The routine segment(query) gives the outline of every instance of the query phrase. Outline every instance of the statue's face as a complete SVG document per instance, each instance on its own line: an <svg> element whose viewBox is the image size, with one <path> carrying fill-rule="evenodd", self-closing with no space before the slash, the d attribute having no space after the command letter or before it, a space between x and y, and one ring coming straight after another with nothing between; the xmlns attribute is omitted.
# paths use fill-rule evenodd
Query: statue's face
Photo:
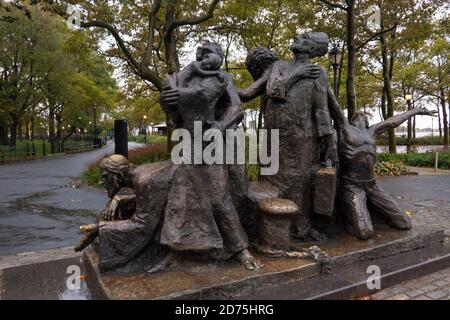
<svg viewBox="0 0 450 320"><path fill-rule="evenodd" d="M352 125L358 128L359 129L367 129L368 127L368 118L365 116L359 116L352 120Z"/></svg>
<svg viewBox="0 0 450 320"><path fill-rule="evenodd" d="M120 183L122 179L121 178L119 174L105 170L103 170L102 173L101 177L101 181L107 191L109 199L110 198L112 198L120 189Z"/></svg>
<svg viewBox="0 0 450 320"><path fill-rule="evenodd" d="M307 54L310 58L324 56L328 51L328 46L329 42L328 37L326 33L320 32L311 32L302 35L294 39L291 49L294 53L301 54Z"/></svg>
<svg viewBox="0 0 450 320"><path fill-rule="evenodd" d="M308 38L302 37L301 36L296 38L295 38L294 42L292 46L292 51L294 51L296 53L304 53L308 54L312 52L314 48L314 44L313 41Z"/></svg>
<svg viewBox="0 0 450 320"><path fill-rule="evenodd" d="M202 50L201 61L201 68L205 70L211 70L211 71L215 70L219 70L223 62L223 60L220 55L206 48Z"/></svg>

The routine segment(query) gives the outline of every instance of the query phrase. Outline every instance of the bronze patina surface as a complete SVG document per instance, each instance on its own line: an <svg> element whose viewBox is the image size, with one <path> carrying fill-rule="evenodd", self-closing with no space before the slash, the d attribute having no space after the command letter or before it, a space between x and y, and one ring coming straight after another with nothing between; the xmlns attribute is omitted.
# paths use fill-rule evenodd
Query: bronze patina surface
<svg viewBox="0 0 450 320"><path fill-rule="evenodd" d="M321 279L330 276L320 275L320 266L311 260L293 259L276 259L255 255L266 267L255 271L250 271L243 268L237 262L229 261L220 264L189 260L185 260L172 270L151 274L143 272L137 273L122 273L114 272L100 273L97 268L98 256L91 250L86 250L84 258L87 275L87 281L94 298L109 299L230 299L235 298L250 299L258 296L273 299L283 299L285 293L288 298L295 298L295 290L283 293L283 288L294 287L300 292L303 287L302 282L320 283ZM361 241L347 234L343 231L332 239L324 241L321 246L332 258L332 268L336 270L368 262L373 263L381 259L398 255L435 247L440 247L445 237L443 231L423 225L417 225L414 229L401 232L389 228L383 225L377 225L377 233L371 240ZM304 243L294 242L292 246L305 247ZM417 257L417 263L424 258ZM308 298L303 295L296 298ZM411 265L415 261L408 261Z"/></svg>

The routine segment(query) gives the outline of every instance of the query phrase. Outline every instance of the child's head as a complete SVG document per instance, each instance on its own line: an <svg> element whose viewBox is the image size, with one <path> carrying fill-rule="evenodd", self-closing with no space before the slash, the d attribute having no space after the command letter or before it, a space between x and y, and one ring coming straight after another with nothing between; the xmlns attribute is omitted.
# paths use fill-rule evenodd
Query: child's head
<svg viewBox="0 0 450 320"><path fill-rule="evenodd" d="M205 70L218 70L221 66L224 58L224 54L221 47L217 43L211 42L207 42L197 49L197 58L201 64L201 68Z"/></svg>
<svg viewBox="0 0 450 320"><path fill-rule="evenodd" d="M263 74L274 62L278 60L277 54L268 48L261 47L251 50L248 54L246 60L246 65L248 70L252 76L254 80L259 79Z"/></svg>

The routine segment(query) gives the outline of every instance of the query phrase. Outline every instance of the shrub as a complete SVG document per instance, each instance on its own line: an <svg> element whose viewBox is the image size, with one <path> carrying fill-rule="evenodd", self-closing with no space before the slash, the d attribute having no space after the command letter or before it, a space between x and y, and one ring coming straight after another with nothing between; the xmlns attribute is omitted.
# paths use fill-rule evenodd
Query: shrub
<svg viewBox="0 0 450 320"><path fill-rule="evenodd" d="M166 152L166 144L162 143L156 144L150 144L140 148L130 150L129 155L129 160L134 164L139 165L159 161L163 161L168 159L170 155Z"/></svg>
<svg viewBox="0 0 450 320"><path fill-rule="evenodd" d="M165 143L160 143L158 144L147 145L140 148L129 150L129 161L136 165L138 165L160 161L168 160L169 156L166 150L166 146ZM90 163L87 168L82 175L82 179L85 184L93 186L98 185L99 180L101 175L101 171L99 167L100 161L111 154L109 154L100 158L95 161Z"/></svg>
<svg viewBox="0 0 450 320"><path fill-rule="evenodd" d="M167 141L167 137L166 136L158 135L146 135L148 136L142 135L129 135L128 137L128 141L140 143L144 143L151 144L164 143Z"/></svg>
<svg viewBox="0 0 450 320"><path fill-rule="evenodd" d="M258 181L259 179L260 169L259 165L255 164L248 164L247 162L247 175L249 180L252 181Z"/></svg>
<svg viewBox="0 0 450 320"><path fill-rule="evenodd" d="M378 154L378 160L381 161L395 161L393 160L402 161L406 166L427 167L435 167L435 152L428 152L426 153L420 153L400 154L396 154L382 153ZM439 168L446 169L450 169L450 151L440 151L439 154L439 159L438 164Z"/></svg>
<svg viewBox="0 0 450 320"><path fill-rule="evenodd" d="M388 161L377 161L374 167L374 174L377 176L397 176L401 174L402 172L406 171L406 167L402 161L398 160L392 160Z"/></svg>

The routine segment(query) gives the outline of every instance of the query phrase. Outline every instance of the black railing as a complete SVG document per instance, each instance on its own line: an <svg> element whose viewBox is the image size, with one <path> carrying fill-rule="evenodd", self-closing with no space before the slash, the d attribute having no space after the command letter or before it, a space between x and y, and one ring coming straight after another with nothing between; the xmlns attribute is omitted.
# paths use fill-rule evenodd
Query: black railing
<svg viewBox="0 0 450 320"><path fill-rule="evenodd" d="M20 141L18 146L14 147L4 146L0 146L0 162L12 161L45 157L65 153L71 153L89 150L96 148L97 146L91 137L74 137L63 141L59 141L49 142L45 140L40 140Z"/></svg>

